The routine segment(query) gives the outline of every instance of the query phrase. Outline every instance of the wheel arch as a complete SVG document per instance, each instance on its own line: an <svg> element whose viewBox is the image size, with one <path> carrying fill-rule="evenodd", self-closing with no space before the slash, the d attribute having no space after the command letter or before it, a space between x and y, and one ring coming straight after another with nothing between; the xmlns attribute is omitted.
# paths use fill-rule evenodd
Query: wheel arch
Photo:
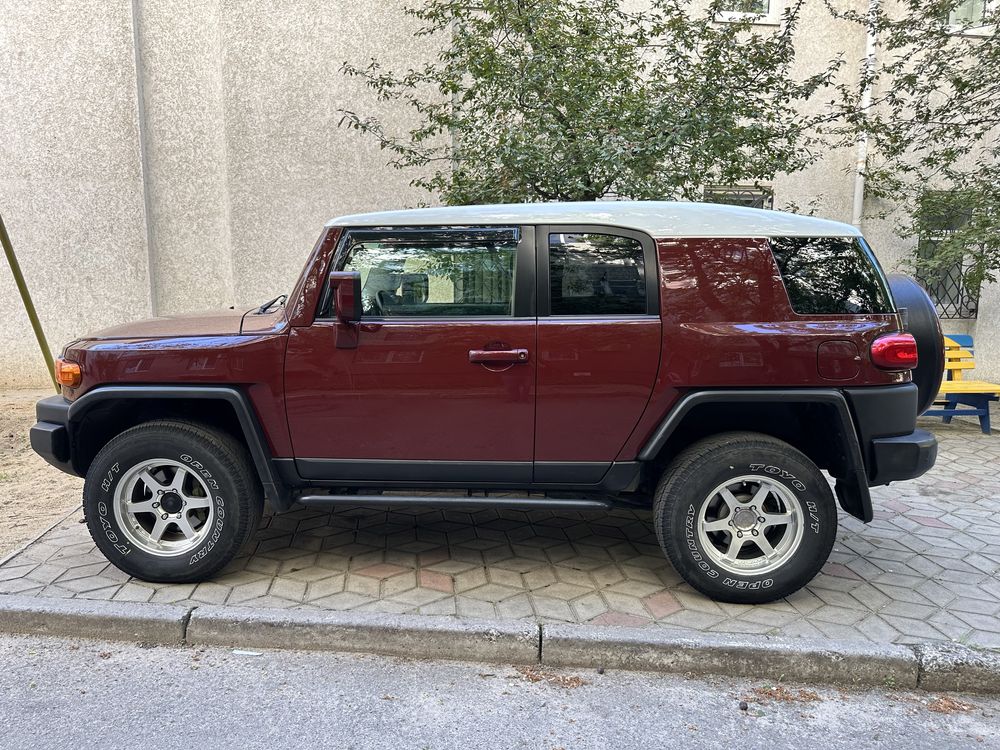
<svg viewBox="0 0 1000 750"><path fill-rule="evenodd" d="M836 389L729 389L686 392L639 451L638 460L655 467L657 474L685 447L696 441L722 432L745 431L763 433L787 442L803 452L818 466L836 478L836 493L841 507L848 513L866 522L872 521L873 513L864 459L847 399Z"/></svg>
<svg viewBox="0 0 1000 750"><path fill-rule="evenodd" d="M229 386L108 386L95 388L69 404L66 420L70 432L72 464L75 472L83 476L102 447L116 435L132 426L156 419L169 418L183 418L223 430L246 445L268 502L277 510L286 510L291 504L289 494L275 467L267 439L247 395L237 388Z"/></svg>

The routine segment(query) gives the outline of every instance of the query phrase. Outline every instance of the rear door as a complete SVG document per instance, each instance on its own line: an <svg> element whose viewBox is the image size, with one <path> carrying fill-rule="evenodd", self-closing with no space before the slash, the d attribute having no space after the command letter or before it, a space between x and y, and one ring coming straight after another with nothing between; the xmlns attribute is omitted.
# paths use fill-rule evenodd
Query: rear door
<svg viewBox="0 0 1000 750"><path fill-rule="evenodd" d="M350 229L342 239L331 270L357 270L362 276L363 317L358 329L356 348L336 348L338 322L327 304L310 327L292 330L286 361L287 412L298 472L305 478L332 480L483 483L531 482L535 402L534 229L508 228L433 229Z"/></svg>
<svg viewBox="0 0 1000 750"><path fill-rule="evenodd" d="M603 477L643 413L656 379L662 341L655 246L649 236L633 231L590 225L538 226L536 230L536 264L538 309L535 447L535 482L597 483Z"/></svg>

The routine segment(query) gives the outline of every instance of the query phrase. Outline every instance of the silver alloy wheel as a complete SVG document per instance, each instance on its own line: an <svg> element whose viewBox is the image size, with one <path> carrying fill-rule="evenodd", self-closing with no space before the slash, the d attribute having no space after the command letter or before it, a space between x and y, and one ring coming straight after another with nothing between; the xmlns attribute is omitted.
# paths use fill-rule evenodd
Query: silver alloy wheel
<svg viewBox="0 0 1000 750"><path fill-rule="evenodd" d="M171 459L159 458L141 462L124 473L115 491L114 514L119 527L130 541L144 551L157 556L174 556L188 553L200 545L212 527L215 513L211 495L206 484L191 468Z"/></svg>
<svg viewBox="0 0 1000 750"><path fill-rule="evenodd" d="M801 503L791 490L766 476L746 475L726 481L714 489L703 501L698 512L697 533L702 547L711 562L728 572L746 575L758 575L770 572L780 567L796 552L802 540L804 525L804 517Z"/></svg>

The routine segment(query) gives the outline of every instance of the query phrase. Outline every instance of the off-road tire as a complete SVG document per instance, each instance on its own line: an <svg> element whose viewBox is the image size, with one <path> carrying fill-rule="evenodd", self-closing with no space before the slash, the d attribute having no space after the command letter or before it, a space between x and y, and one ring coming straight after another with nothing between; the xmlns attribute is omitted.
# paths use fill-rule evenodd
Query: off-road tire
<svg viewBox="0 0 1000 750"><path fill-rule="evenodd" d="M238 553L259 525L263 507L263 493L245 446L228 434L201 424L178 420L157 420L138 425L117 435L102 448L88 470L84 487L84 511L88 527L96 545L115 566L132 576L150 582L195 582L207 579L226 566ZM211 509L211 524L195 547L185 551L152 554L123 528L123 519L136 518L115 509L121 482L143 465L153 465L158 460L182 466L195 478L203 487L201 500ZM181 532L178 525L172 532L176 537ZM155 519L159 513L139 517Z"/></svg>
<svg viewBox="0 0 1000 750"><path fill-rule="evenodd" d="M664 473L654 494L654 525L661 546L676 570L691 586L715 600L743 604L768 602L790 595L808 583L827 561L836 537L837 513L834 498L827 480L813 462L791 445L767 435L749 432L733 432L717 435L694 444L676 457ZM749 476L761 476L760 488L766 484L775 488L771 502L776 502L778 492L800 506L801 532L797 546L790 546L786 557L773 563L780 567L760 574L726 570L719 559L733 532L698 533L702 510L712 499L720 507L721 494L712 491L727 482ZM713 552L706 549L706 542L717 549Z"/></svg>

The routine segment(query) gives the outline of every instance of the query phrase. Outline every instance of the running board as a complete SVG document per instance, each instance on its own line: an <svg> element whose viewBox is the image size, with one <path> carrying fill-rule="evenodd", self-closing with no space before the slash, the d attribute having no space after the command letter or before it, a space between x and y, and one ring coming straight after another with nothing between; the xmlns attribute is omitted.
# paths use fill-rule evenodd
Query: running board
<svg viewBox="0 0 1000 750"><path fill-rule="evenodd" d="M343 505L358 506L417 506L439 508L496 508L532 510L608 511L614 507L611 500L591 498L512 497L496 496L418 496L396 495L348 495L320 494L300 496L297 501L307 506L318 507Z"/></svg>

